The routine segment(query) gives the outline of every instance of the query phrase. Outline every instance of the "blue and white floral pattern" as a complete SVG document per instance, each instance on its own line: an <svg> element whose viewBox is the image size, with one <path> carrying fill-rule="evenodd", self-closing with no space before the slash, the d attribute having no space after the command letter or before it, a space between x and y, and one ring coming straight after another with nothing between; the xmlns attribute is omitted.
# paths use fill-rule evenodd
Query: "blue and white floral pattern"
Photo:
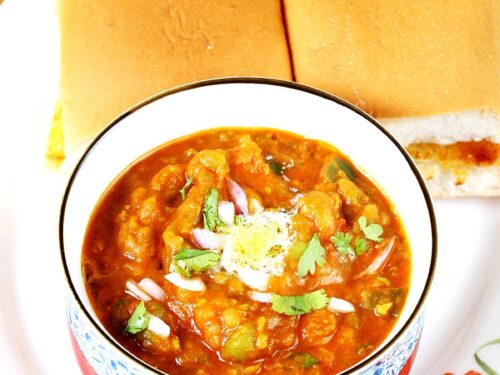
<svg viewBox="0 0 500 375"><path fill-rule="evenodd" d="M79 306L70 294L67 300L67 318L73 334L78 345L84 357L95 372L99 375L137 375L151 373L145 369L140 369L134 365L132 361L125 357L116 349L109 345L108 341L104 338L100 334L88 319L82 312Z"/></svg>
<svg viewBox="0 0 500 375"><path fill-rule="evenodd" d="M377 361L375 365L361 372L360 375L399 375L402 370L414 351L421 334L423 326L423 313L421 313L409 329L401 336L388 353L383 356L381 360Z"/></svg>
<svg viewBox="0 0 500 375"><path fill-rule="evenodd" d="M135 365L133 361L126 357L119 351L108 343L107 339L104 339L88 319L82 312L79 306L73 297L69 295L68 300L67 315L70 326L74 336L85 358L96 373L100 375L136 375L149 374L153 373L145 368L140 368ZM415 348L422 331L423 325L423 315L422 312L415 322L383 357L368 369L361 370L358 375L399 375Z"/></svg>

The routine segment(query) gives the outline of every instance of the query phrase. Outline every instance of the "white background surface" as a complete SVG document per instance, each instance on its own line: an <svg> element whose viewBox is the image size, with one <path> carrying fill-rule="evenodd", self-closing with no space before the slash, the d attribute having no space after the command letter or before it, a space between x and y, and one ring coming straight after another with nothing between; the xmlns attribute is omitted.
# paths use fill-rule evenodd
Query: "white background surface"
<svg viewBox="0 0 500 375"><path fill-rule="evenodd" d="M0 7L0 310L0 374L22 374L39 375L78 374L78 368L71 347L64 309L65 299L57 238L57 217L66 176L61 172L53 172L44 167L43 160L47 126L50 122L57 90L57 42L52 0L7 0ZM500 198L443 200L435 202L439 236L439 254L436 276L428 301L424 332L413 374L442 374L447 371L462 374L471 369L480 370L473 360L473 353L478 346L500 336L500 248L498 239L500 231ZM485 349L483 357L500 372L500 346Z"/></svg>

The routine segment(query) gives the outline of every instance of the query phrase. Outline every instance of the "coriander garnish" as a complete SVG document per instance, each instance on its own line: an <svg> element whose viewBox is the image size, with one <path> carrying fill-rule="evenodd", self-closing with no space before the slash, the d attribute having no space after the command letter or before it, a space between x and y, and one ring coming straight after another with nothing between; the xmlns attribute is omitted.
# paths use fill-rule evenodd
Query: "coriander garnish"
<svg viewBox="0 0 500 375"><path fill-rule="evenodd" d="M287 315L297 315L306 314L316 310L322 309L328 305L329 301L328 297L323 289L321 289L299 296L284 296L274 295L272 299L272 310Z"/></svg>
<svg viewBox="0 0 500 375"><path fill-rule="evenodd" d="M348 255L353 256L355 255L354 251L350 243L351 243L352 239L352 235L348 233L338 232L334 235L336 236L331 237L331 240L339 252L342 256Z"/></svg>
<svg viewBox="0 0 500 375"><path fill-rule="evenodd" d="M325 258L325 250L320 243L318 235L314 234L300 258L298 264L298 277L305 277L308 273L313 274L315 273L316 264L320 266L324 265L326 261Z"/></svg>
<svg viewBox="0 0 500 375"><path fill-rule="evenodd" d="M220 261L220 255L208 250L183 249L173 256L175 270L183 275L187 277L191 277L191 272L200 273L209 269L215 265Z"/></svg>
<svg viewBox="0 0 500 375"><path fill-rule="evenodd" d="M208 193L205 200L205 204L203 210L203 214L204 228L212 231L218 226L222 226L225 224L218 218L218 207L219 193L215 188L211 188Z"/></svg>
<svg viewBox="0 0 500 375"><path fill-rule="evenodd" d="M184 201L185 199L186 191L192 183L193 182L193 178L191 177L189 177L186 182L184 186L179 190L181 196L181 200Z"/></svg>
<svg viewBox="0 0 500 375"><path fill-rule="evenodd" d="M358 223L366 239L376 242L381 242L382 240L383 239L379 237L383 234L383 229L381 225L372 223L372 224L367 225L367 219L365 216L361 216L358 220Z"/></svg>
<svg viewBox="0 0 500 375"><path fill-rule="evenodd" d="M141 301L134 311L129 319L125 328L125 332L133 334L136 334L146 329L149 324L150 318L146 310L146 307L144 301Z"/></svg>

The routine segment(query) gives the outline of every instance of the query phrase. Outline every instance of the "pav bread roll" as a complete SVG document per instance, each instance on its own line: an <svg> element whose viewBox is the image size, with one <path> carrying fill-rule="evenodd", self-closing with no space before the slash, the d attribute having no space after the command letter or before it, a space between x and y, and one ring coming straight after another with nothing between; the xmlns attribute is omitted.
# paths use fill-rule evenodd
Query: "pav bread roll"
<svg viewBox="0 0 500 375"><path fill-rule="evenodd" d="M427 180L434 196L500 195L500 113L500 5L498 0L464 0L446 1L424 0L375 0L371 1L351 0L284 0L284 10L295 76L297 81L329 91L353 103L380 120L395 137L409 149ZM482 148L486 149L487 157L483 158Z"/></svg>
<svg viewBox="0 0 500 375"><path fill-rule="evenodd" d="M66 149L70 149L78 142L95 134L121 113L134 104L158 92L184 83L221 76L261 76L292 80L290 62L279 0L254 0L250 1L234 0L122 0L118 1L100 0L60 0L61 66L61 98L62 120Z"/></svg>
<svg viewBox="0 0 500 375"><path fill-rule="evenodd" d="M471 109L499 109L498 75L500 67L497 54L499 45L494 32L493 5L497 0L461 0L447 1L425 0L374 0L370 1L352 0L284 0L296 81L334 92L378 118L413 117L463 111Z"/></svg>
<svg viewBox="0 0 500 375"><path fill-rule="evenodd" d="M60 0L61 62L61 96L50 137L49 153L59 159L63 157L62 136L67 150L89 137L93 136L127 108L155 93L178 85L203 79L228 76L259 76L298 81L330 92L351 102L377 118L407 149L416 161L434 196L500 195L500 0L465 0L445 1L423 0L252 0L157 0L141 1L137 0L109 1Z"/></svg>

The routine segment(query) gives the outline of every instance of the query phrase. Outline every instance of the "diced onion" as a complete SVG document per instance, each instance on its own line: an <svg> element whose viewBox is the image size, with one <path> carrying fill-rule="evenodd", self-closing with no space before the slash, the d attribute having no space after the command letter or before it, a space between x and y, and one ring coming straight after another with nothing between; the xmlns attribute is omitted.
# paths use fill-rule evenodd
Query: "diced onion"
<svg viewBox="0 0 500 375"><path fill-rule="evenodd" d="M151 297L140 288L139 287L137 283L131 280L128 280L125 284L126 293L134 297L135 298L148 302L151 300Z"/></svg>
<svg viewBox="0 0 500 375"><path fill-rule="evenodd" d="M237 270L237 275L239 280L251 288L256 289L262 291L266 290L270 275L266 273L261 271L255 270L247 266L248 267L241 268Z"/></svg>
<svg viewBox="0 0 500 375"><path fill-rule="evenodd" d="M221 249L223 246L223 242L221 236L213 232L206 229L195 228L192 232L194 242L202 249Z"/></svg>
<svg viewBox="0 0 500 375"><path fill-rule="evenodd" d="M227 180L228 191L231 199L235 205L236 211L238 214L242 214L246 216L249 214L248 207L248 203L247 199L246 194L242 187L234 181L228 178Z"/></svg>
<svg viewBox="0 0 500 375"><path fill-rule="evenodd" d="M191 291L204 291L206 288L204 282L199 278L194 278L188 279L184 277L178 273L173 272L164 276L166 280L167 280L176 286L183 289Z"/></svg>
<svg viewBox="0 0 500 375"><path fill-rule="evenodd" d="M156 300L161 301L166 297L165 293L161 287L155 282L152 279L148 278L143 278L138 284L139 288L140 288Z"/></svg>
<svg viewBox="0 0 500 375"><path fill-rule="evenodd" d="M226 226L230 226L234 224L235 211L235 207L233 202L223 201L219 201L218 206L218 215L220 219Z"/></svg>
<svg viewBox="0 0 500 375"><path fill-rule="evenodd" d="M171 330L169 325L159 318L153 315L149 314L149 318L150 318L148 326L148 329L153 332L159 336L165 337L165 338L170 336Z"/></svg>
<svg viewBox="0 0 500 375"><path fill-rule="evenodd" d="M353 304L346 300L340 299L333 297L331 297L328 306L327 304L327 309L332 312L345 313L355 312L355 308Z"/></svg>
<svg viewBox="0 0 500 375"><path fill-rule="evenodd" d="M272 294L263 292L250 291L248 294L248 295L252 300L263 303L271 303L272 301Z"/></svg>
<svg viewBox="0 0 500 375"><path fill-rule="evenodd" d="M387 261L392 251L395 241L395 236L393 236L387 243L384 248L373 261L370 265L358 274L353 277L354 280L358 279L366 275L373 274L379 270Z"/></svg>

